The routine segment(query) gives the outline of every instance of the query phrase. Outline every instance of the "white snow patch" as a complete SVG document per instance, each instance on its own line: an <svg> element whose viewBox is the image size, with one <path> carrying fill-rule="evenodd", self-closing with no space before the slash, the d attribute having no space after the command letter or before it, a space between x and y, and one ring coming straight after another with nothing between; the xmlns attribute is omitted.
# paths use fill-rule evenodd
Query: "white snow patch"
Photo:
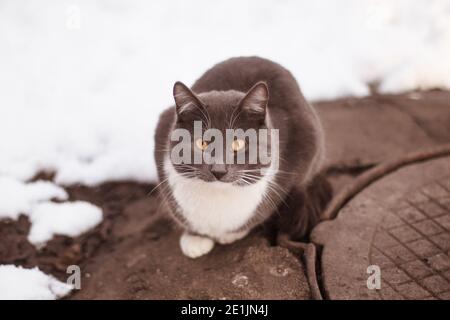
<svg viewBox="0 0 450 320"><path fill-rule="evenodd" d="M50 300L62 297L68 294L73 288L69 285L58 280L51 276L45 274L36 267L32 269L27 269L11 265L0 265L0 300Z"/></svg>
<svg viewBox="0 0 450 320"><path fill-rule="evenodd" d="M41 181L26 183L10 177L0 176L0 220L8 218L13 220L18 218L21 213L28 216L31 223L31 228L28 236L28 240L35 245L40 245L51 239L56 234L70 236L77 236L85 232L99 224L102 220L102 210L99 208L89 203L81 201L58 203L51 202L52 199L59 200L67 200L68 196L64 189L51 182L45 181Z"/></svg>
<svg viewBox="0 0 450 320"><path fill-rule="evenodd" d="M21 213L25 214L31 211L32 208L36 203L51 199L66 200L68 196L64 189L50 182L44 181L39 181L30 183L26 183L10 177L4 177L0 176L0 219L8 218L16 220Z"/></svg>
<svg viewBox="0 0 450 320"><path fill-rule="evenodd" d="M56 234L74 237L85 232L99 224L102 220L102 211L97 207L89 203L80 201L75 202L57 203L42 203L34 206L29 215L30 220L32 224L28 239L32 244L42 244L49 240Z"/></svg>

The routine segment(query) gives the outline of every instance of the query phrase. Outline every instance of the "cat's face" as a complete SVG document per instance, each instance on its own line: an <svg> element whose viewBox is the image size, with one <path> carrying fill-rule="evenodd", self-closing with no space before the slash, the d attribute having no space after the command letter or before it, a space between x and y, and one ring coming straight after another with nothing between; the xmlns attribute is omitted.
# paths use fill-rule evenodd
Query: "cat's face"
<svg viewBox="0 0 450 320"><path fill-rule="evenodd" d="M199 94L194 93L182 83L177 82L174 87L174 97L176 105L176 122L170 140L170 157L175 170L186 178L203 180L209 182L229 183L242 186L255 183L263 176L263 170L268 168L271 163L264 159L262 149L270 154L270 132L267 128L266 122L267 118L266 110L269 96L268 89L265 83L258 83L245 94L237 91L229 91L221 92L215 91Z"/></svg>

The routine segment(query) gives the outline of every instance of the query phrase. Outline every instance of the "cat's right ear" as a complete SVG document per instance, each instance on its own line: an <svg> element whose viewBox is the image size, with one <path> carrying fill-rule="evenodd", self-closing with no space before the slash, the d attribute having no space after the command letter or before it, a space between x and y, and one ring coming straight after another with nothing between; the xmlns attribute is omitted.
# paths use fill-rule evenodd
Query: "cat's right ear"
<svg viewBox="0 0 450 320"><path fill-rule="evenodd" d="M185 85L181 82L175 82L173 89L173 94L176 106L176 112L179 119L187 119L192 114L200 111L201 112L203 108L203 104L193 92Z"/></svg>

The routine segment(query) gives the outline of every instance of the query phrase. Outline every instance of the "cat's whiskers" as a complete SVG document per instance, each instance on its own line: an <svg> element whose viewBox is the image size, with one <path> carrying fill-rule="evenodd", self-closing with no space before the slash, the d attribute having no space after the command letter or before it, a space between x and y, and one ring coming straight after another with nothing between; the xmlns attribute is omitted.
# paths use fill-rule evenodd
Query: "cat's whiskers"
<svg viewBox="0 0 450 320"><path fill-rule="evenodd" d="M289 197L289 194L279 185L275 182L268 179L268 183L267 188L273 192L280 200L282 202L288 207L289 207L285 200L286 197ZM240 176L243 176L248 180L255 182L259 181L260 177L255 176L250 174L244 174ZM284 196L281 195L283 194Z"/></svg>
<svg viewBox="0 0 450 320"><path fill-rule="evenodd" d="M276 204L274 200L269 194L270 193L265 192L263 195L263 199L267 201L268 204L271 208L274 213L279 214L278 206ZM242 182L247 185L251 185L253 183L259 181L257 180L251 180L251 177L246 177L240 176L239 179L240 182ZM258 210L256 210L255 213L260 216L262 217L261 212ZM268 187L270 188L270 184Z"/></svg>
<svg viewBox="0 0 450 320"><path fill-rule="evenodd" d="M287 175L292 175L294 176L298 174L296 173L284 171L278 169L276 172L268 173L264 173L264 176L274 176L278 174ZM237 171L240 173L242 172L244 173L261 172L262 169L249 169L245 170L241 170Z"/></svg>
<svg viewBox="0 0 450 320"><path fill-rule="evenodd" d="M237 107L233 112L230 118L229 124L229 128L232 129L234 128L234 124L236 120L237 120L242 112L242 109L239 109L239 111L235 116L235 113L237 109Z"/></svg>
<svg viewBox="0 0 450 320"><path fill-rule="evenodd" d="M180 175L186 178L191 178L199 179L202 177L206 178L206 175L199 169L193 166L185 164L178 164L173 166L176 168L178 168L177 167L183 170L183 172L178 172Z"/></svg>
<svg viewBox="0 0 450 320"><path fill-rule="evenodd" d="M207 127L205 128L210 128L211 124L211 120L208 110L205 108L201 108L197 105L195 103L195 105L200 111L205 118L206 122L205 126ZM202 118L202 123L204 123L203 120ZM206 115L205 113L206 110Z"/></svg>
<svg viewBox="0 0 450 320"><path fill-rule="evenodd" d="M159 188L163 186L164 183L168 182L168 178L167 178L163 180L159 183L153 188L152 189L147 195L148 196L152 195L153 192Z"/></svg>

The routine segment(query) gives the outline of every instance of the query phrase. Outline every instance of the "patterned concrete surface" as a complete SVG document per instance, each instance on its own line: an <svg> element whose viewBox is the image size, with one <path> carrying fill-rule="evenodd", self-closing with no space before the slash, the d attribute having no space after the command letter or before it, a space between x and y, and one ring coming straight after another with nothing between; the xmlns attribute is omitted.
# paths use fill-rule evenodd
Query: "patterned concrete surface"
<svg viewBox="0 0 450 320"><path fill-rule="evenodd" d="M450 157L445 157L405 167L379 180L352 199L340 212L336 220L323 223L314 230L312 237L314 242L323 246L322 262L323 282L326 295L332 299L441 299L450 300ZM368 289L366 281L369 276L366 268L371 265L380 266L381 276L381 286L379 290Z"/></svg>
<svg viewBox="0 0 450 320"><path fill-rule="evenodd" d="M446 178L437 179L435 183L425 186L406 195L406 201L400 203L398 207L392 209L375 234L370 260L372 264L376 264L383 268L383 277L385 284L389 289L382 293L384 298L403 298L418 299L431 297L446 299L450 299L450 203L450 175ZM442 186L448 185L448 190Z"/></svg>

